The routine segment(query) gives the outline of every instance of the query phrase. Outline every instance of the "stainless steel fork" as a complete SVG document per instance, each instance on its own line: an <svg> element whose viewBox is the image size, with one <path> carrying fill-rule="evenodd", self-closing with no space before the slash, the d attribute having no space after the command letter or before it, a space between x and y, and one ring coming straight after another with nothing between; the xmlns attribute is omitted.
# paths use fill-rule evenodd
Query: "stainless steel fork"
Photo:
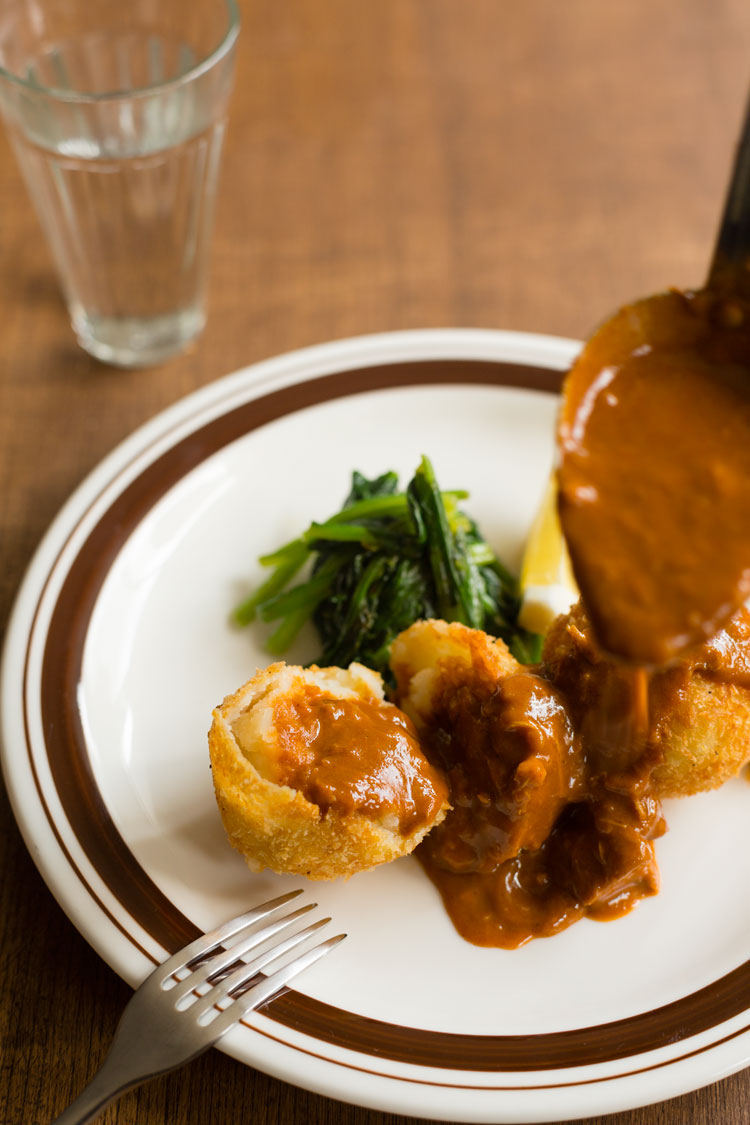
<svg viewBox="0 0 750 1125"><path fill-rule="evenodd" d="M52 1125L82 1125L95 1119L111 1101L133 1086L178 1067L203 1053L250 1011L271 999L293 978L334 948L346 935L340 934L316 945L266 975L262 972L332 920L326 917L276 942L275 938L316 906L315 902L282 915L277 912L303 892L294 891L260 905L190 943L151 973L133 995L123 1012L110 1052L98 1072L72 1105ZM266 948L248 960L247 955L262 946ZM276 916L262 927L258 924L270 915Z"/></svg>

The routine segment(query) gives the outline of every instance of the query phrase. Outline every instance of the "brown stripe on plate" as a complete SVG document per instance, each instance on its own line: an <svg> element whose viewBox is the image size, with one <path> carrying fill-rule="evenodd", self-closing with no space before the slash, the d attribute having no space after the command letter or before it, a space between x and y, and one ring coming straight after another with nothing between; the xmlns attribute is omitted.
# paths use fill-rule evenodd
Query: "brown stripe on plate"
<svg viewBox="0 0 750 1125"><path fill-rule="evenodd" d="M85 640L93 607L109 569L132 531L162 496L186 474L229 443L267 423L307 407L356 393L399 386L476 384L558 391L562 375L554 369L489 361L445 360L391 364L331 374L284 388L229 410L175 443L128 484L100 518L72 562L55 605L48 630L42 668L41 703L46 750L56 789L67 817L87 857L125 910L166 949L173 951L197 934L196 928L156 886L135 859L113 823L92 774L76 701ZM282 1025L324 1042L377 1058L460 1071L537 1071L600 1063L665 1047L708 1029L750 1008L750 961L709 986L658 1009L599 1026L535 1035L513 1036L459 1035L398 1026L350 1013L292 991L278 998L265 1014Z"/></svg>

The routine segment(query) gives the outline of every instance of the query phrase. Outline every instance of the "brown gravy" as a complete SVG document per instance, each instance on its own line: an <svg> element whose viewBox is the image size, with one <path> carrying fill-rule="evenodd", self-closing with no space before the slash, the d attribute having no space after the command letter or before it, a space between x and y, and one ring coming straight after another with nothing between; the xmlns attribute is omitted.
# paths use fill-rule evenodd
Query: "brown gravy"
<svg viewBox="0 0 750 1125"><path fill-rule="evenodd" d="M640 743L635 761L607 774L578 733L563 694L547 679L532 671L521 671L496 684L475 683L470 690L449 692L435 707L435 722L422 738L429 757L442 767L448 779L453 810L419 847L416 854L439 891L455 927L464 938L478 945L515 948L536 937L553 935L583 916L604 919L626 913L640 898L658 891L658 872L651 841L665 829L659 804L648 792L648 778L654 759Z"/></svg>
<svg viewBox="0 0 750 1125"><path fill-rule="evenodd" d="M510 678L485 700L444 699L426 741L428 755L446 770L454 809L417 851L460 934L475 944L513 948L535 937L552 935L583 916L606 920L628 912L642 897L656 893L660 882L652 843L666 828L652 778L660 763L659 729L695 674L750 687L750 614L739 609L750 594L750 308L712 293L670 293L626 308L590 339L567 379L560 425L559 505L562 525L591 626L581 608L569 621L572 642L560 659Z"/></svg>
<svg viewBox="0 0 750 1125"><path fill-rule="evenodd" d="M520 672L495 685L475 680L470 689L448 691L436 706L434 724L421 735L425 751L447 776L453 810L419 847L416 854L441 895L448 913L461 936L477 945L514 948L534 938L553 935L583 917L606 921L629 912L639 900L658 892L659 878L653 843L666 830L656 786L662 761L661 732L689 688L692 676L750 688L750 612L743 608L716 637L664 668L647 670L611 659L596 646L583 606L577 606L559 629L566 641L547 645L541 667Z"/></svg>
<svg viewBox="0 0 750 1125"><path fill-rule="evenodd" d="M432 822L446 799L445 784L439 772L429 764L421 750L411 721L392 704L364 699L338 699L311 689L276 706L274 719L282 749L278 782L298 790L324 812L333 807L343 814L361 812L404 834L408 834Z"/></svg>
<svg viewBox="0 0 750 1125"><path fill-rule="evenodd" d="M431 822L448 793L452 809L415 852L439 892L458 933L477 945L515 948L534 938L555 934L583 916L604 921L627 913L639 900L659 891L654 842L666 829L653 779L661 764L660 727L695 675L750 687L750 614L740 609L750 592L750 310L712 293L671 293L626 308L591 339L568 376L560 425L559 495L562 525L588 616L579 606L566 623L567 643L545 651L543 664L497 680L479 675L447 685L419 739L405 714L391 706L312 695L295 701L277 726L294 733L285 747L283 779L321 807L396 818L402 832Z"/></svg>
<svg viewBox="0 0 750 1125"><path fill-rule="evenodd" d="M750 594L750 307L706 291L697 293L672 292L626 307L591 338L567 377L559 431L561 458L558 475L560 516L577 581L599 645L612 654L643 665L663 665L690 646L714 636Z"/></svg>

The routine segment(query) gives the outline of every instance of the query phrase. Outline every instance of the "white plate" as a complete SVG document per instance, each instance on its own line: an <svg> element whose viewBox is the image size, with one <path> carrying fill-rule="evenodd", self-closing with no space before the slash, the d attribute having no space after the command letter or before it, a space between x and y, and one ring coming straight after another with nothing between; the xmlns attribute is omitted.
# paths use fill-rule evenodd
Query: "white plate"
<svg viewBox="0 0 750 1125"><path fill-rule="evenodd" d="M570 341L503 333L446 330L395 334L331 344L263 363L213 384L160 415L115 451L77 490L44 539L19 594L6 642L2 681L4 768L16 814L36 863L72 921L118 973L133 985L192 933L300 881L250 873L226 842L214 803L206 744L211 708L266 661L260 630L233 631L228 611L261 574L255 559L341 504L353 467L371 475L395 467L406 481L426 452L444 488L469 487L468 508L506 561L513 567L552 462L556 387L578 346ZM617 923L584 922L513 952L472 947L457 936L417 861L408 859L339 884L316 884L315 895L350 938L289 993L226 1037L223 1049L248 1064L315 1091L385 1111L460 1121L529 1122L600 1114L664 1099L720 1078L750 1062L750 796L740 780L719 792L667 807L671 832L657 844L663 891ZM312 658L309 636L291 656Z"/></svg>

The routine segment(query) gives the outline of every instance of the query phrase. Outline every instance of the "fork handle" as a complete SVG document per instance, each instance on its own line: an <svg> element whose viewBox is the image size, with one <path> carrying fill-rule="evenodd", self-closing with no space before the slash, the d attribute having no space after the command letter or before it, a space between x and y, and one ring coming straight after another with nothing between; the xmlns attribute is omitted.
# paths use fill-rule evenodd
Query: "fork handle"
<svg viewBox="0 0 750 1125"><path fill-rule="evenodd" d="M123 1078L122 1068L113 1063L109 1056L74 1102L70 1104L60 1116L56 1118L52 1125L84 1125L95 1120L111 1102L128 1089L138 1084L139 1079L128 1080Z"/></svg>

